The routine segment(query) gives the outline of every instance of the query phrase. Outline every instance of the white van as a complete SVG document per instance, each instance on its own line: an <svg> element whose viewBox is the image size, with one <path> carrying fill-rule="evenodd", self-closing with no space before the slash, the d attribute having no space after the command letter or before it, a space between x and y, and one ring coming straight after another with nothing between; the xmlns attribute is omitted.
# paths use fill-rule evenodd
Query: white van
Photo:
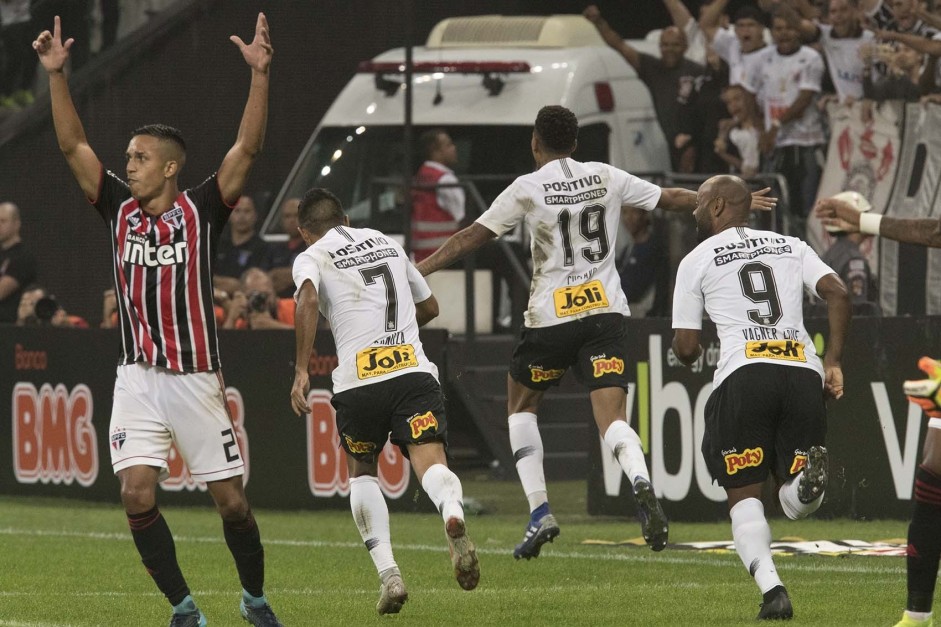
<svg viewBox="0 0 941 627"><path fill-rule="evenodd" d="M413 147L411 172L415 172L423 159L416 142L423 130L442 126L454 140L459 154L458 178L467 185L467 216L474 219L515 177L533 170L530 141L534 119L541 106L558 103L572 110L580 121L577 160L607 162L636 174L670 170L668 149L654 111L648 90L622 56L605 45L593 24L580 15L530 16L490 16L450 18L436 24L424 46L413 48ZM358 72L340 93L318 125L277 196L261 231L268 240L284 239L277 209L285 198L301 196L310 187L327 187L340 198L354 226L368 225L391 234L404 232L403 200L404 49L398 47L360 64ZM631 41L640 50L658 55L655 42Z"/></svg>

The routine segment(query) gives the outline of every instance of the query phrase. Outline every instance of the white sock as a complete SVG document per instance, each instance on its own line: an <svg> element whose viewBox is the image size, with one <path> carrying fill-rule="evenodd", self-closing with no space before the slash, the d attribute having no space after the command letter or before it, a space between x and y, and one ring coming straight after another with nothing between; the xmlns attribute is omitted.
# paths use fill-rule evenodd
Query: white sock
<svg viewBox="0 0 941 627"><path fill-rule="evenodd" d="M604 441L614 454L628 479L633 483L640 478L649 482L650 478L644 457L640 438L627 422L622 420L616 420L609 426L604 435Z"/></svg>
<svg viewBox="0 0 941 627"><path fill-rule="evenodd" d="M459 479L446 465L438 463L429 467L423 476L421 483L423 488L446 522L453 517L464 520L462 485Z"/></svg>
<svg viewBox="0 0 941 627"><path fill-rule="evenodd" d="M932 612L917 612L905 610L904 614L909 618L916 621L926 622L931 619Z"/></svg>
<svg viewBox="0 0 941 627"><path fill-rule="evenodd" d="M508 417L510 443L516 462L516 466L521 483L529 503L531 512L548 500L543 464L544 449L538 428L536 415L529 412L517 412Z"/></svg>
<svg viewBox="0 0 941 627"><path fill-rule="evenodd" d="M762 594L779 585L783 585L776 571L770 548L771 538L771 531L764 515L764 509L761 501L755 498L748 498L739 502L730 510L733 538L737 552L746 568L754 578Z"/></svg>
<svg viewBox="0 0 941 627"><path fill-rule="evenodd" d="M782 509L787 517L793 520L804 518L815 512L822 504L824 493L822 493L815 499L809 503L804 503L799 500L798 495L798 482L803 473L803 471L782 485L778 493L779 499Z"/></svg>
<svg viewBox="0 0 941 627"><path fill-rule="evenodd" d="M350 502L353 518L378 572L382 573L390 569L397 569L391 546L391 538L388 508L376 477L368 476L350 478Z"/></svg>

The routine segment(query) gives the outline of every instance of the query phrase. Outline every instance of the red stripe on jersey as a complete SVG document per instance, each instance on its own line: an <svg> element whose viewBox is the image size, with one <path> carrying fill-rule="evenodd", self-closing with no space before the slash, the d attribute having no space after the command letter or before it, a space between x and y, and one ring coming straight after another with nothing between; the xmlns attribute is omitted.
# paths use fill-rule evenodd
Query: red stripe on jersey
<svg viewBox="0 0 941 627"><path fill-rule="evenodd" d="M168 368L179 371L183 369L180 360L179 341L176 323L175 290L176 270L177 264L166 266L158 266L156 292L159 315L159 339L163 345L163 352L166 358ZM157 246L163 245L173 246L174 229L168 224L162 220L156 220Z"/></svg>
<svg viewBox="0 0 941 627"><path fill-rule="evenodd" d="M118 295L123 306L120 310L127 316L127 324L133 337L134 358L136 361L141 352L141 344L136 317L132 304L129 298L131 293L128 280L125 271L125 264L123 260L127 243L127 234L130 229L126 216L138 207L136 200L130 200L121 207L116 220L117 230L117 249L115 263L116 271L120 290Z"/></svg>
<svg viewBox="0 0 941 627"><path fill-rule="evenodd" d="M199 217L191 201L184 192L178 196L178 201L184 212L183 218L186 228L187 257L185 282L187 311L190 313L188 322L195 370L204 371L209 369L208 356L209 344L206 328L206 312L201 296L200 252L202 238L207 235L201 232ZM208 241L205 246L208 255Z"/></svg>

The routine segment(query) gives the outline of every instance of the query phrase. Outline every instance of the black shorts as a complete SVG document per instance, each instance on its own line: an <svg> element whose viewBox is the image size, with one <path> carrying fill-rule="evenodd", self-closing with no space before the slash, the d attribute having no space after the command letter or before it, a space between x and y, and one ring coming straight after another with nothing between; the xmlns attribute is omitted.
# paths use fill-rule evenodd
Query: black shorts
<svg viewBox="0 0 941 627"><path fill-rule="evenodd" d="M400 448L403 454L408 457L407 445L440 440L446 447L446 435L447 423L440 383L431 375L426 373L412 373L371 384L346 390L333 396L331 402L336 411L336 422L342 448L355 459L372 464L388 439Z"/></svg>
<svg viewBox="0 0 941 627"><path fill-rule="evenodd" d="M550 327L532 328L523 327L511 361L510 374L513 379L528 388L543 391L558 383L569 367L573 367L578 380L590 389L613 387L628 388L626 349L625 318L620 312L594 315Z"/></svg>
<svg viewBox="0 0 941 627"><path fill-rule="evenodd" d="M779 478L786 479L796 474L804 465L809 447L825 445L826 425L826 412L821 378L817 372L809 368L760 363L740 367L727 377L710 396L705 407L705 432L702 444L702 452L712 478L723 488L736 488L765 481L770 471Z"/></svg>

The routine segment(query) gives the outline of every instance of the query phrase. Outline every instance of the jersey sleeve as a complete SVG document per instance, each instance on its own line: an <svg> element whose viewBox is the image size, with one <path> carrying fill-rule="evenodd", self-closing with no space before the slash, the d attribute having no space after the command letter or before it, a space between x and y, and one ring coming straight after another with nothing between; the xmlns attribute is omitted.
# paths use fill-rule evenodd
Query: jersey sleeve
<svg viewBox="0 0 941 627"><path fill-rule="evenodd" d="M432 291L428 285L426 280L412 263L407 261L406 266L409 288L412 294L413 302L418 303L425 301L432 296Z"/></svg>
<svg viewBox="0 0 941 627"><path fill-rule="evenodd" d="M311 254L305 252L299 255L295 261L292 270L292 274L296 288L294 296L295 302L299 298L300 292L305 282L309 280L318 292L320 289L321 269L320 264L316 258Z"/></svg>
<svg viewBox="0 0 941 627"><path fill-rule="evenodd" d="M199 185L187 191L193 200L198 211L209 221L216 233L220 232L228 220L234 205L230 206L223 200L218 184L217 173L213 173Z"/></svg>
<svg viewBox="0 0 941 627"><path fill-rule="evenodd" d="M511 230L521 222L532 201L525 193L518 178L496 198L488 210L475 221L499 236Z"/></svg>
<svg viewBox="0 0 941 627"><path fill-rule="evenodd" d="M97 198L91 203L107 224L116 217L121 204L131 196L129 188L125 182L112 172L102 167Z"/></svg>
<svg viewBox="0 0 941 627"><path fill-rule="evenodd" d="M808 62L802 69L798 83L801 91L807 91L820 92L822 88L822 81L825 68L823 60L820 54L812 50L808 56Z"/></svg>
<svg viewBox="0 0 941 627"><path fill-rule="evenodd" d="M617 168L611 167L612 179L617 181L619 189L621 204L650 211L655 209L661 197L662 189L656 185Z"/></svg>
<svg viewBox="0 0 941 627"><path fill-rule="evenodd" d="M713 49L720 58L727 63L730 63L732 47L736 39L733 31L729 28L719 28L715 33L712 43Z"/></svg>
<svg viewBox="0 0 941 627"><path fill-rule="evenodd" d="M692 254L682 260L677 271L673 305L673 319L672 328L677 329L686 329L701 330L704 310L704 300L701 285L701 275L698 269L699 265Z"/></svg>
<svg viewBox="0 0 941 627"><path fill-rule="evenodd" d="M829 274L837 274L834 270L820 259L816 252L808 245L800 240L798 244L801 250L802 274L802 278L805 288L815 296L820 297L816 290L816 286L820 279Z"/></svg>

